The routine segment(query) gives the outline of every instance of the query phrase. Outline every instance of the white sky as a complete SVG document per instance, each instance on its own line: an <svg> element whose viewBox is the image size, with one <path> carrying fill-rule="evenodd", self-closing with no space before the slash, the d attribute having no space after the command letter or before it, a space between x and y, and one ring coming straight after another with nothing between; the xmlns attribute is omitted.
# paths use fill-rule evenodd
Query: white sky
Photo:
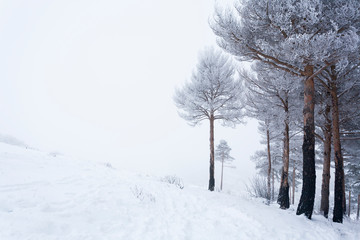
<svg viewBox="0 0 360 240"><path fill-rule="evenodd" d="M134 0L130 1L112 0L59 0L55 1L41 0L0 0L0 133L14 136L37 148L48 151L58 151L81 158L113 163L117 167L159 174L177 174L186 179L208 184L209 139L208 123L204 122L201 127L192 128L178 116L172 100L174 89L188 79L197 61L197 54L205 45L215 45L215 37L208 25L208 19L213 10L214 0ZM238 165L242 164L246 167L238 167L239 175L253 174L246 166L252 166L248 158L259 146L259 139L255 121L250 121L247 126L240 126L236 129L226 129L218 125L215 131L216 142L222 138L228 141Z"/></svg>

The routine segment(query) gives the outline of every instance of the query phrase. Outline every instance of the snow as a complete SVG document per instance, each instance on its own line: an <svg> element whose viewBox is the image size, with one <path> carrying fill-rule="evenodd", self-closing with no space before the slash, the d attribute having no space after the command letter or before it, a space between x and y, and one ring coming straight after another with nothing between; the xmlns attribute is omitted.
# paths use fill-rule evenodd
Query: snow
<svg viewBox="0 0 360 240"><path fill-rule="evenodd" d="M287 210L280 210L276 204L268 206L258 199L251 199L238 189L221 192L211 192L197 186L187 185L182 189L163 181L163 176L158 177L130 172L114 168L105 161L101 163L77 160L67 156L51 154L0 142L0 240L43 240L59 239L63 240L136 239L261 239L360 239L360 223L346 218L344 224L333 223L319 215L314 215L311 221L302 216L296 216L294 207ZM226 181L230 181L230 177L225 175Z"/></svg>

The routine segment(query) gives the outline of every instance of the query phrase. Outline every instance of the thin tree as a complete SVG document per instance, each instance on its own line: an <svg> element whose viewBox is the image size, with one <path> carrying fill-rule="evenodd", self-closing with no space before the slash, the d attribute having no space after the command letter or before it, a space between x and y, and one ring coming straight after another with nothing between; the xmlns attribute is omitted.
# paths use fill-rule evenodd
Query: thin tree
<svg viewBox="0 0 360 240"><path fill-rule="evenodd" d="M355 56L349 64L342 71L336 70L336 66L331 66L330 68L325 70L322 74L318 76L318 81L323 85L327 92L329 92L331 105L331 121L332 125L330 128L333 140L334 159L335 167L335 186L333 220L335 222L342 222L343 214L345 214L346 209L345 196L345 183L343 150L340 137L340 129L345 127L344 124L359 117L359 111L358 104L359 100L358 91L359 80L358 76L359 65L358 54L355 54Z"/></svg>
<svg viewBox="0 0 360 240"><path fill-rule="evenodd" d="M272 124L274 129L282 129L280 135L283 135L282 142L283 142L282 153L283 165L281 171L281 180L279 192L278 201L280 208L285 209L289 208L290 204L289 193L289 180L288 182L290 159L290 123L294 121L294 113L298 113L292 108L294 100L297 100L293 94L297 94L299 86L297 86L298 81L294 80L294 77L275 68L270 68L264 64L258 63L253 65L253 70L257 72L257 77L252 77L248 74L242 72L242 77L244 78L248 91L247 98L248 108L252 116L256 117L260 120L265 119L262 115L266 114L265 120L271 116L272 119L277 118Z"/></svg>
<svg viewBox="0 0 360 240"><path fill-rule="evenodd" d="M245 85L247 89L246 96L246 115L252 118L256 118L259 122L259 132L262 134L266 134L266 146L267 160L266 158L267 166L267 191L268 201L272 200L271 187L271 176L273 169L272 170L271 150L271 146L270 142L271 138L270 135L274 135L271 130L271 125L273 121L272 114L271 112L272 108L268 107L268 104L265 104L269 101L264 97L264 94L256 89L251 88L251 79L247 73L244 71L240 73L242 77L245 81ZM264 156L262 151L255 154L252 158L256 162L260 159L262 159L256 167L261 169L265 167L263 164L263 160ZM250 78L250 81L246 80ZM266 105L267 107L261 107Z"/></svg>
<svg viewBox="0 0 360 240"><path fill-rule="evenodd" d="M316 114L316 119L315 123L316 127L315 135L319 141L317 142L322 145L323 149L322 153L323 161L322 183L321 188L320 213L324 215L325 218L328 218L329 206L330 182L331 153L332 133L331 105L331 100L330 93L319 84L316 87L318 90L316 94L317 109Z"/></svg>
<svg viewBox="0 0 360 240"><path fill-rule="evenodd" d="M191 81L185 84L181 89L177 89L174 97L174 101L179 111L179 115L186 120L193 126L197 125L204 120L209 120L210 126L210 149L209 190L213 191L215 186L214 169L214 122L221 119L224 126L234 126L239 123L243 117L242 83L239 79L235 80L235 70L230 58L219 50L212 48L207 48L200 56L196 71L193 72Z"/></svg>
<svg viewBox="0 0 360 240"><path fill-rule="evenodd" d="M220 189L221 191L223 187L224 163L230 162L234 160L234 159L230 154L231 148L230 148L225 140L220 140L219 146L218 144L215 152L216 160L221 162L222 167L221 168L221 178Z"/></svg>
<svg viewBox="0 0 360 240"><path fill-rule="evenodd" d="M270 139L270 134L269 123L270 119L266 118L268 119L265 119L266 132L266 136L267 152L268 167L267 172L267 182L268 198L269 203L271 199L271 171L272 173L271 156Z"/></svg>
<svg viewBox="0 0 360 240"><path fill-rule="evenodd" d="M341 80L341 84L339 84L339 103L340 125L341 133L340 131L341 145L343 151L345 178L345 188L353 193L351 200L355 206L356 200L356 193L360 193L360 152L359 148L360 140L360 64L357 64L357 66L353 71L349 72L348 78L352 80L358 80L356 81L345 81ZM346 88L343 83L348 83ZM344 208L342 212L346 212ZM359 57L357 61L360 61Z"/></svg>

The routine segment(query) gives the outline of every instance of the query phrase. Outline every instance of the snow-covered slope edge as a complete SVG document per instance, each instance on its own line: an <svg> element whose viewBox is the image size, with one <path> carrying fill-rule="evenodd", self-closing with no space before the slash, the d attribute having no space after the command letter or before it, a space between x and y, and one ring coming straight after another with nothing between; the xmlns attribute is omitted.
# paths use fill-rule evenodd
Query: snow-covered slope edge
<svg viewBox="0 0 360 240"><path fill-rule="evenodd" d="M296 216L293 210L281 211L276 205L267 206L255 200L250 200L234 195L215 192L211 193L205 189L189 186L182 189L161 181L160 178L125 172L105 164L86 162L33 150L0 143L0 239L5 240L24 239L45 240L58 239L65 240L92 239L96 240L143 239L260 239L360 239L360 223L346 221L342 224L336 224L317 215L310 221L301 216Z"/></svg>

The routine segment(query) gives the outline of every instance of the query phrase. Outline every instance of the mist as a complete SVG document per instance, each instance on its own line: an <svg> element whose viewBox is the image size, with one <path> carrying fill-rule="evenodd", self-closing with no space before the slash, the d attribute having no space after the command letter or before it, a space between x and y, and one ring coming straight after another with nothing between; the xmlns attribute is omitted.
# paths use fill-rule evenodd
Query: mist
<svg viewBox="0 0 360 240"><path fill-rule="evenodd" d="M179 117L172 99L175 89L189 79L198 59L198 52L206 46L216 44L215 36L208 25L213 9L214 1L160 1L117 1L113 0L95 1L24 1L0 1L0 68L0 133L16 137L30 146L45 151L55 151L82 159L109 163L118 168L158 175L175 174L189 182L206 185L208 180L209 140L208 122L204 121L202 126L192 127ZM239 178L244 181L255 172L250 156L260 147L256 121L249 119L247 125L239 125L236 129L222 127L218 122L215 131L215 143L224 138L232 149Z"/></svg>

